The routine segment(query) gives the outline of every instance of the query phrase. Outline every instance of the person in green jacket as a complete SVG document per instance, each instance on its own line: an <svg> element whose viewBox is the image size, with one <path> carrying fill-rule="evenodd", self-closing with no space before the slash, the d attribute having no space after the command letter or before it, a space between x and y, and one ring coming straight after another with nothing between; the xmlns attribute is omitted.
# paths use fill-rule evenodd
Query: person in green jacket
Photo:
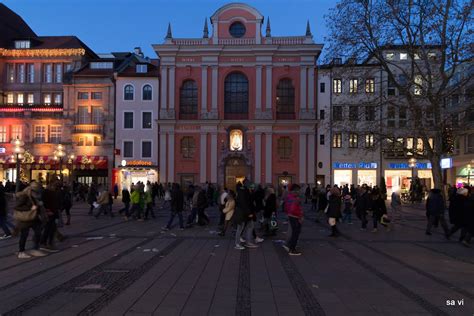
<svg viewBox="0 0 474 316"><path fill-rule="evenodd" d="M140 210L140 192L138 188L138 185L136 185L131 188L131 192L130 201L132 204L132 206L129 212L125 215L125 219L128 220L135 212L140 213L139 208Z"/></svg>

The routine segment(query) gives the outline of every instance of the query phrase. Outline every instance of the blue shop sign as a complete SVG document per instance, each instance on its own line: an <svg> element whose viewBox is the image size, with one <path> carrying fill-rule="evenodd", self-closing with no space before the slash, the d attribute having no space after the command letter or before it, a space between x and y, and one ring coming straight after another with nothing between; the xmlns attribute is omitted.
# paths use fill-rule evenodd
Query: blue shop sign
<svg viewBox="0 0 474 316"><path fill-rule="evenodd" d="M334 162L333 164L333 168L336 169L376 169L377 167L377 163L375 162L368 162L352 163L348 163Z"/></svg>
<svg viewBox="0 0 474 316"><path fill-rule="evenodd" d="M411 169L408 163L389 163L388 165L390 169ZM432 167L431 163L416 163L415 169L431 169Z"/></svg>

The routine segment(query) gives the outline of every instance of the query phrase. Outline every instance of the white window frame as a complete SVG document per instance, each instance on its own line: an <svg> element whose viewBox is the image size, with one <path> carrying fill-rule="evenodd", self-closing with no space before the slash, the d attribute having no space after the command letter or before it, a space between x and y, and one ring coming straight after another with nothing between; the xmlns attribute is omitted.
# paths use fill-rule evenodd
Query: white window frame
<svg viewBox="0 0 474 316"><path fill-rule="evenodd" d="M136 125L134 121L135 121L135 111L123 111L122 113L123 123L122 128L125 130L135 130L135 125ZM132 128L129 128L125 127L125 121L126 123L125 117L126 113L132 113Z"/></svg>
<svg viewBox="0 0 474 316"><path fill-rule="evenodd" d="M141 130L152 130L153 128L153 112L151 111L141 111L141 127L140 125ZM143 125L144 122L143 117L144 113L150 113L151 115L151 127L149 128L144 128Z"/></svg>
<svg viewBox="0 0 474 316"><path fill-rule="evenodd" d="M334 78L333 81L333 93L336 94L341 94L343 90L342 87L342 79L338 78Z"/></svg>
<svg viewBox="0 0 474 316"><path fill-rule="evenodd" d="M147 73L148 71L148 65L146 64L136 64L136 73Z"/></svg>
<svg viewBox="0 0 474 316"><path fill-rule="evenodd" d="M52 142L53 138L57 138L57 142L54 143L57 144L61 143L62 139L62 134L63 130L62 125L50 125L50 129L49 130L50 134L49 137L49 141ZM54 131L52 130L56 128L59 128L59 131ZM53 136L54 134L54 137Z"/></svg>
<svg viewBox="0 0 474 316"><path fill-rule="evenodd" d="M140 143L140 157L143 159L152 159L153 157L153 141L149 139L142 139ZM149 142L151 147L150 148L150 157L144 157L143 154L143 143L145 142Z"/></svg>
<svg viewBox="0 0 474 316"><path fill-rule="evenodd" d="M47 143L48 141L48 130L47 125L35 125L34 128L34 143ZM44 128L44 131L41 131L39 135L43 135L44 137L44 141L42 142L37 142L37 138L38 133L37 128Z"/></svg>
<svg viewBox="0 0 474 316"><path fill-rule="evenodd" d="M122 100L125 102L131 102L135 101L135 97L137 92L136 93L136 89L134 85L130 83L126 83L123 85L122 92ZM133 96L131 100L126 100L125 97L125 88L130 85L133 89Z"/></svg>
<svg viewBox="0 0 474 316"><path fill-rule="evenodd" d="M154 98L154 90L153 85L149 83L146 83L142 85L141 90L141 100L144 102L152 102ZM145 100L144 97L144 87L146 86L150 86L151 88L151 99L149 100Z"/></svg>
<svg viewBox="0 0 474 316"><path fill-rule="evenodd" d="M21 125L12 125L11 130L11 139L13 140L18 138L19 139L23 139L23 126Z"/></svg>
<svg viewBox="0 0 474 316"><path fill-rule="evenodd" d="M128 139L126 139L122 141L122 158L132 158L133 160L134 156L134 140ZM132 144L132 156L125 156L125 143L127 142L131 142Z"/></svg>
<svg viewBox="0 0 474 316"><path fill-rule="evenodd" d="M0 125L0 143L7 143L7 126L5 125Z"/></svg>

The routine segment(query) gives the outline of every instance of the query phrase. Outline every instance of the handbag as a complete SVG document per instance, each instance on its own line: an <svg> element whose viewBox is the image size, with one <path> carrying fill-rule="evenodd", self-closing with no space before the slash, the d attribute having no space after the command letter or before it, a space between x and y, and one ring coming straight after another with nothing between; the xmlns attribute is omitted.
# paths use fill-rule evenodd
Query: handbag
<svg viewBox="0 0 474 316"><path fill-rule="evenodd" d="M13 215L14 219L20 222L29 222L33 221L37 218L38 214L38 210L36 206L32 206L32 208L28 211L22 211L14 210L14 214Z"/></svg>

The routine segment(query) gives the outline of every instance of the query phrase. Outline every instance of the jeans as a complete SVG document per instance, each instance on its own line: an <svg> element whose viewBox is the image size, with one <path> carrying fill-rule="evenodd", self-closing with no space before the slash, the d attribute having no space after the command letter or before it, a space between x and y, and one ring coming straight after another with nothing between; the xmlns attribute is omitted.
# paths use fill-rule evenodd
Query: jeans
<svg viewBox="0 0 474 316"><path fill-rule="evenodd" d="M56 221L54 216L49 216L48 220L44 228L43 235L42 233L41 240L41 244L49 245L53 245L55 235L57 228Z"/></svg>
<svg viewBox="0 0 474 316"><path fill-rule="evenodd" d="M292 231L288 246L291 252L292 251L296 250L296 247L301 230L301 224L298 218L293 217L289 217L289 221Z"/></svg>
<svg viewBox="0 0 474 316"><path fill-rule="evenodd" d="M140 218L141 214L141 209L139 204L132 204L132 206L129 212L126 213L126 216L129 217L135 213L136 211L137 215L137 218Z"/></svg>
<svg viewBox="0 0 474 316"><path fill-rule="evenodd" d="M155 218L155 214L153 210L153 205L152 203L148 203L146 206L145 217L145 219L147 219L149 215L149 213L151 213L151 217L154 218Z"/></svg>
<svg viewBox="0 0 474 316"><path fill-rule="evenodd" d="M109 205L107 204L102 204L104 205L100 205L98 213L95 215L97 219L101 214L103 211L104 213L105 214L109 209L110 213L110 216L113 217L113 213L112 212L109 208Z"/></svg>
<svg viewBox="0 0 474 316"><path fill-rule="evenodd" d="M360 219L362 224L361 228L364 229L368 228L367 227L367 225L368 221L366 217L367 217L367 213L366 210L364 210L361 212L359 211L357 215L358 215L359 219Z"/></svg>
<svg viewBox="0 0 474 316"><path fill-rule="evenodd" d="M178 215L179 222L180 228L184 228L183 223L183 217L182 212L171 212L171 214L170 218L166 227L169 229L170 228L173 221L176 215Z"/></svg>
<svg viewBox="0 0 474 316"><path fill-rule="evenodd" d="M430 215L428 219L427 228L426 227L426 232L429 233L431 232L431 229L437 219L438 219L445 233L446 236L447 234L448 236L449 232L448 226L445 219L443 215Z"/></svg>
<svg viewBox="0 0 474 316"><path fill-rule="evenodd" d="M32 225L21 229L19 243L19 251L21 252L25 251L25 248L26 242L28 238L30 228L32 228L34 233L33 242L34 240L34 249L38 250L40 246L41 233L42 227L40 220L36 220Z"/></svg>
<svg viewBox="0 0 474 316"><path fill-rule="evenodd" d="M345 212L343 216L342 220L345 224L346 220L348 223L352 223L352 213L350 212Z"/></svg>
<svg viewBox="0 0 474 316"><path fill-rule="evenodd" d="M11 233L8 227L7 222L7 217L6 215L4 216L0 216L0 226L3 230L6 236L7 234L7 236L11 235Z"/></svg>
<svg viewBox="0 0 474 316"><path fill-rule="evenodd" d="M254 226L254 222L251 218L247 221L249 222L238 224L235 239L235 245L240 245L240 239L242 234L244 234L245 235L246 243L253 243L254 238L253 237Z"/></svg>
<svg viewBox="0 0 474 316"><path fill-rule="evenodd" d="M191 213L188 218L187 225L192 225L194 222L196 218L198 211L198 209L194 207L193 207L191 211Z"/></svg>
<svg viewBox="0 0 474 316"><path fill-rule="evenodd" d="M205 209L203 208L198 208L198 225L203 226L208 225L209 223L209 219L205 213Z"/></svg>
<svg viewBox="0 0 474 316"><path fill-rule="evenodd" d="M129 213L130 208L130 204L131 203L127 202L125 203L124 204L124 208L123 208L120 210L119 211L120 214L123 213L126 215Z"/></svg>

